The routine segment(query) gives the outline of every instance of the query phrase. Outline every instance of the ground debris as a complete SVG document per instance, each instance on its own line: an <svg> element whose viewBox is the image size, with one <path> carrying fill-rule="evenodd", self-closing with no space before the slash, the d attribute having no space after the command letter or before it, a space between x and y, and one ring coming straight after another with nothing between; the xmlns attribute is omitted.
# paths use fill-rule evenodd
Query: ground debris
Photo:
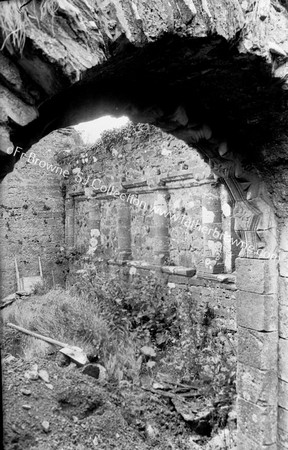
<svg viewBox="0 0 288 450"><path fill-rule="evenodd" d="M156 353L154 349L152 347L148 346L143 346L140 350L143 355L154 358L155 356L156 358Z"/></svg>
<svg viewBox="0 0 288 450"><path fill-rule="evenodd" d="M182 416L184 420L188 422L192 422L196 425L203 421L209 421L210 418L213 412L213 407L208 408L203 402L188 402L180 398L180 396L175 397L171 399L172 402L175 407L176 411Z"/></svg>
<svg viewBox="0 0 288 450"><path fill-rule="evenodd" d="M32 392L31 391L31 390L23 388L22 387L21 392L22 394L28 396L30 396Z"/></svg>
<svg viewBox="0 0 288 450"><path fill-rule="evenodd" d="M147 422L145 428L145 432L147 439L149 439L151 441L155 441L159 433L158 429L154 426L151 423Z"/></svg>
<svg viewBox="0 0 288 450"><path fill-rule="evenodd" d="M26 410L30 410L31 409L31 405L28 404L24 404L23 406L22 404L22 408Z"/></svg>
<svg viewBox="0 0 288 450"><path fill-rule="evenodd" d="M5 363L8 364L16 360L16 358L12 355L8 355L4 358L3 363L4 361L4 365Z"/></svg>
<svg viewBox="0 0 288 450"><path fill-rule="evenodd" d="M49 375L47 371L43 369L39 370L39 376L45 383L49 383Z"/></svg>
<svg viewBox="0 0 288 450"><path fill-rule="evenodd" d="M32 370L27 371L24 373L24 377L28 379L28 380L35 381L37 380L39 376L38 369L38 365L36 364L34 364L31 369Z"/></svg>
<svg viewBox="0 0 288 450"><path fill-rule="evenodd" d="M48 421L44 420L41 424L43 429L46 433L49 431L50 425Z"/></svg>

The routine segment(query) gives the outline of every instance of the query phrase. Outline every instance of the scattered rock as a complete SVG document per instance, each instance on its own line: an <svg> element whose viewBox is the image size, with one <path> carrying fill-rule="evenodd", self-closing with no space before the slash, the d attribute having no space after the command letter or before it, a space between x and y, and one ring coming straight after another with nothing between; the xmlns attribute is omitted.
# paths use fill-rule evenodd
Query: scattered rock
<svg viewBox="0 0 288 450"><path fill-rule="evenodd" d="M97 448L99 444L99 441L97 436L95 436L95 438L93 440L93 445Z"/></svg>
<svg viewBox="0 0 288 450"><path fill-rule="evenodd" d="M237 413L236 404L235 406L234 404L232 409L228 414L228 422L236 422L237 420Z"/></svg>
<svg viewBox="0 0 288 450"><path fill-rule="evenodd" d="M101 382L107 379L107 372L105 368L102 365L98 364L88 364L83 368L82 373L92 377L100 381Z"/></svg>
<svg viewBox="0 0 288 450"><path fill-rule="evenodd" d="M49 430L50 425L48 421L44 420L41 425L42 425L43 430L47 433Z"/></svg>
<svg viewBox="0 0 288 450"><path fill-rule="evenodd" d="M147 346L143 346L140 350L143 355L151 357L156 357L156 354L155 350L151 347Z"/></svg>
<svg viewBox="0 0 288 450"><path fill-rule="evenodd" d="M148 440L154 441L157 437L158 432L157 428L153 426L149 423L147 421L145 428L145 433Z"/></svg>
<svg viewBox="0 0 288 450"><path fill-rule="evenodd" d="M47 371L43 369L39 370L39 374L38 372L40 378L46 383L49 383L49 375Z"/></svg>
<svg viewBox="0 0 288 450"><path fill-rule="evenodd" d="M193 438L190 438L187 444L188 444L189 448L189 450L200 450L204 448L202 447L193 440Z"/></svg>
<svg viewBox="0 0 288 450"><path fill-rule="evenodd" d="M121 389L131 387L131 382L130 382L127 380L121 380L119 383L119 388L123 388Z"/></svg>
<svg viewBox="0 0 288 450"><path fill-rule="evenodd" d="M15 433L20 434L20 432L14 423L11 428L12 428L12 429Z"/></svg>
<svg viewBox="0 0 288 450"><path fill-rule="evenodd" d="M148 367L146 368L152 369L156 364L156 362L154 361L148 361L146 365Z"/></svg>
<svg viewBox="0 0 288 450"><path fill-rule="evenodd" d="M230 432L230 430L226 428L225 428L221 430L206 444L205 450L221 450L224 448L228 448L232 450L236 450L236 431L234 434Z"/></svg>
<svg viewBox="0 0 288 450"><path fill-rule="evenodd" d="M31 394L31 390L23 388L22 390L21 388L21 392L23 395L30 396Z"/></svg>
<svg viewBox="0 0 288 450"><path fill-rule="evenodd" d="M31 409L31 405L28 404L24 404L23 406L22 404L22 408L26 410L30 410Z"/></svg>
<svg viewBox="0 0 288 450"><path fill-rule="evenodd" d="M37 364L34 364L31 369L30 371L26 371L23 376L29 380L36 381L38 378L38 368Z"/></svg>
<svg viewBox="0 0 288 450"><path fill-rule="evenodd" d="M4 358L4 363L8 363L7 364L11 363L11 362L16 360L16 359L13 355L9 355Z"/></svg>
<svg viewBox="0 0 288 450"><path fill-rule="evenodd" d="M205 405L199 405L194 402L187 404L180 396L171 399L171 400L176 410L182 417L186 422L192 422L195 426L201 422L206 421L208 422L212 414L212 410L205 408Z"/></svg>
<svg viewBox="0 0 288 450"><path fill-rule="evenodd" d="M157 390L158 389L164 390L165 388L166 387L162 384L157 382L154 382L152 386L152 388Z"/></svg>

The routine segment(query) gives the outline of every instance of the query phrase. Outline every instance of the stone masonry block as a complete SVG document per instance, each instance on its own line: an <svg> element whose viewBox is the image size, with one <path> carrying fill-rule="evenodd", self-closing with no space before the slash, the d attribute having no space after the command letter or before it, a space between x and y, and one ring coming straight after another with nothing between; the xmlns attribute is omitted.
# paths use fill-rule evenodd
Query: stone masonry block
<svg viewBox="0 0 288 450"><path fill-rule="evenodd" d="M16 97L13 93L3 86L1 84L0 88L1 106L1 113L0 117L3 122L9 117L17 123L23 126L30 122L37 117L37 112L36 108L23 102L20 98Z"/></svg>
<svg viewBox="0 0 288 450"><path fill-rule="evenodd" d="M237 391L239 396L245 400L263 406L274 405L277 397L277 387L278 379L276 370L263 371L241 363L238 363L237 370Z"/></svg>
<svg viewBox="0 0 288 450"><path fill-rule="evenodd" d="M283 338L288 339L288 306L281 304L279 306L279 336Z"/></svg>
<svg viewBox="0 0 288 450"><path fill-rule="evenodd" d="M281 338L279 340L279 378L284 381L288 382L288 340Z"/></svg>
<svg viewBox="0 0 288 450"><path fill-rule="evenodd" d="M246 436L259 445L270 445L276 443L277 435L277 405L262 407L253 403L248 402L241 398L238 398L237 420L239 432L245 436ZM250 447L246 447L246 450L250 449Z"/></svg>
<svg viewBox="0 0 288 450"><path fill-rule="evenodd" d="M277 365L277 354L278 332L261 332L245 328L238 326L238 361L249 366L257 368L261 370L273 370Z"/></svg>
<svg viewBox="0 0 288 450"><path fill-rule="evenodd" d="M282 380L279 379L278 390L279 388L278 400L279 398L279 406L280 406L286 410L288 411L288 382L286 382Z"/></svg>
<svg viewBox="0 0 288 450"><path fill-rule="evenodd" d="M269 445L263 445L259 443L257 443L253 441L248 437L238 430L237 437L237 450L283 450L278 448L276 443Z"/></svg>
<svg viewBox="0 0 288 450"><path fill-rule="evenodd" d="M281 428L282 423L281 422L283 418L281 408L279 408L278 421L278 449L276 450L288 450L288 431ZM287 416L286 419L287 420L288 420Z"/></svg>
<svg viewBox="0 0 288 450"><path fill-rule="evenodd" d="M279 303L284 305L288 306L288 278L282 277L280 275L279 280Z"/></svg>
<svg viewBox="0 0 288 450"><path fill-rule="evenodd" d="M237 288L243 291L253 292L261 294L270 294L277 293L277 281L278 277L277 262L274 260L265 260L242 258L236 258L236 284Z"/></svg>
<svg viewBox="0 0 288 450"><path fill-rule="evenodd" d="M238 325L249 328L261 331L276 331L278 328L278 304L276 295L264 295L241 291L236 292L237 303L237 321Z"/></svg>
<svg viewBox="0 0 288 450"><path fill-rule="evenodd" d="M195 268L191 268L176 266L163 266L162 268L162 272L173 274L181 276L190 277L194 276L196 274L196 270Z"/></svg>
<svg viewBox="0 0 288 450"><path fill-rule="evenodd" d="M283 227L280 232L280 249L285 251L288 252L288 223L286 223Z"/></svg>
<svg viewBox="0 0 288 450"><path fill-rule="evenodd" d="M285 409L281 407L279 407L278 410L278 428L286 433L287 438L288 436L288 410Z"/></svg>
<svg viewBox="0 0 288 450"><path fill-rule="evenodd" d="M183 284L187 285L188 283L188 278L183 276L177 275L173 275L169 276L169 283L182 284Z"/></svg>
<svg viewBox="0 0 288 450"><path fill-rule="evenodd" d="M280 251L279 254L279 263L280 275L286 277L288 277L288 252L284 251Z"/></svg>

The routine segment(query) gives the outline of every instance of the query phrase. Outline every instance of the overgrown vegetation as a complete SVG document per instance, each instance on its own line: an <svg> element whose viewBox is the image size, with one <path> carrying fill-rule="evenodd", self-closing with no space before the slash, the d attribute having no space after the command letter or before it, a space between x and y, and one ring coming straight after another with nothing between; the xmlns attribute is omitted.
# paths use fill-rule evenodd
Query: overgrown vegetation
<svg viewBox="0 0 288 450"><path fill-rule="evenodd" d="M123 381L138 385L144 376L156 381L159 374L171 377L177 383L196 385L204 405L209 405L213 412L209 419L213 428L225 426L229 411L235 400L235 378L236 358L234 344L234 334L222 325L209 305L199 308L189 291L184 292L176 289L172 293L153 276L141 277L135 276L132 282L128 284L116 277L107 281L93 270L81 271L70 290L55 290L15 304L4 312L4 321L9 321L39 333L82 348L87 353L98 358L98 362L106 368L110 382L117 384ZM10 328L5 334L5 348L22 349L27 360L52 349L49 345L33 338L22 335Z"/></svg>
<svg viewBox="0 0 288 450"><path fill-rule="evenodd" d="M92 270L85 273L83 277L75 281L73 290L78 294L82 293L90 301L96 301L100 306L102 313L108 318L116 333L122 332L133 340L138 348L144 345L151 346L157 353L156 362L162 371L166 363L172 368L178 381L192 382L199 381L205 395L212 404L231 405L235 399L236 360L235 333L227 328L216 318L213 309L207 304L200 309L190 292L174 290L172 294L167 287L160 284L152 275L145 278L136 276L133 282L128 284L119 281L118 277L106 282Z"/></svg>
<svg viewBox="0 0 288 450"><path fill-rule="evenodd" d="M1 52L5 46L11 47L16 50L22 52L26 39L27 29L31 23L42 21L46 16L54 17L55 14L58 7L58 0L32 0L29 4L25 5L26 1L16 0L11 0L0 3L0 28L2 35L2 42Z"/></svg>

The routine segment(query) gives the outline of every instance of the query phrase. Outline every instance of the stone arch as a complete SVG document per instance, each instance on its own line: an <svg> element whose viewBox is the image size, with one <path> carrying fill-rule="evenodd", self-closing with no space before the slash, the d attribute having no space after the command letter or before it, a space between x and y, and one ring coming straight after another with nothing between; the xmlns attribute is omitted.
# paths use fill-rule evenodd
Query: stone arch
<svg viewBox="0 0 288 450"><path fill-rule="evenodd" d="M271 252L277 255L276 222L270 200L257 170L250 165L259 154L253 151L254 147L259 149L263 142L263 133L273 135L274 127L280 133L284 94L280 82L274 79L267 63L254 55L241 54L221 37L185 38L170 35L140 49L127 49L101 66L90 70L79 82L43 103L39 108L39 117L23 126L10 123L10 137L14 146L20 147L20 152L15 156L1 152L2 176L9 172L20 155L54 129L68 126L109 113L116 116L127 115L134 121L151 123L197 147L200 153L227 187L233 201L236 220L236 230L245 244L237 264L239 346L238 369L238 394L239 436L238 449L272 449L281 448L281 436L287 437L288 432L284 425L288 412L282 404L277 420L277 393L278 375L277 368L278 342L278 289L277 285L278 275L277 259L270 259ZM281 431L277 448L277 421Z"/></svg>

